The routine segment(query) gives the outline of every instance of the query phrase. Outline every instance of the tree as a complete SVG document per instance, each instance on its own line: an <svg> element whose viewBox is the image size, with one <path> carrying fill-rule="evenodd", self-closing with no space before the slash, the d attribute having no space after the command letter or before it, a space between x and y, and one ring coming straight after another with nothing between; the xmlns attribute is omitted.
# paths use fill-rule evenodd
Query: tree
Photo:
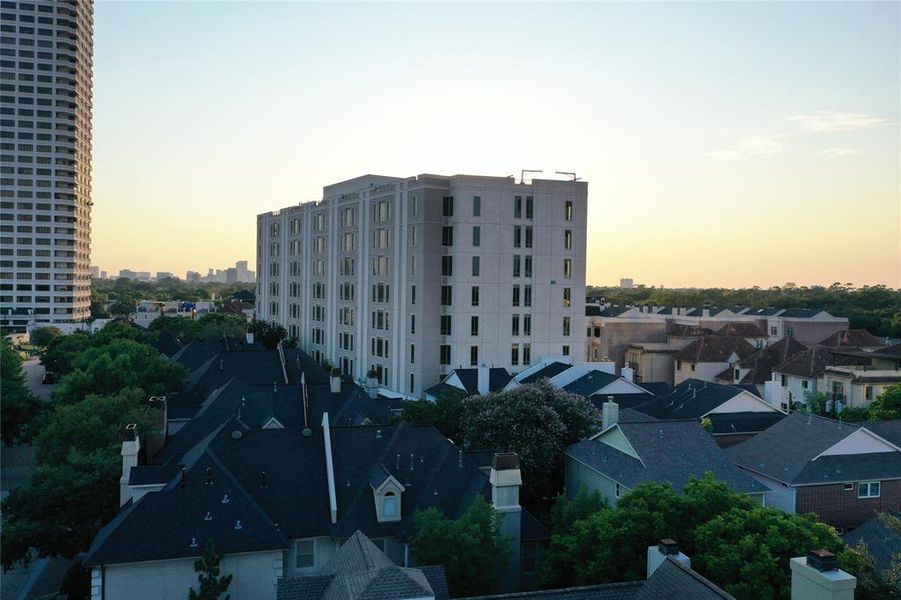
<svg viewBox="0 0 901 600"><path fill-rule="evenodd" d="M419 425L431 425L437 428L443 435L457 444L462 444L463 438L460 423L462 412L462 401L467 395L465 391L455 389L439 391L436 401L420 400L405 403L401 418L407 422Z"/></svg>
<svg viewBox="0 0 901 600"><path fill-rule="evenodd" d="M26 383L20 356L11 346L8 340L4 338L0 344L0 439L7 444L28 440L33 433L31 425L42 410L42 403L31 392Z"/></svg>
<svg viewBox="0 0 901 600"><path fill-rule="evenodd" d="M276 323L264 321L253 321L251 325L250 329L255 335L258 341L264 345L267 349L273 349L277 347L278 343L287 337L287 332L284 327Z"/></svg>
<svg viewBox="0 0 901 600"><path fill-rule="evenodd" d="M551 510L551 543L544 557L542 569L542 577L544 586L550 588L568 587L575 581L574 564L570 562L567 550L567 544L574 524L608 508L600 493L583 488L574 498L569 498L563 494L558 496Z"/></svg>
<svg viewBox="0 0 901 600"><path fill-rule="evenodd" d="M517 453L520 458L524 484L523 491L524 504L540 513L545 511L562 486L563 448L596 431L600 422L600 414L594 406L582 397L556 388L546 381L525 385L501 393L467 398L462 404L461 427L466 444L472 449L481 450L503 448Z"/></svg>
<svg viewBox="0 0 901 600"><path fill-rule="evenodd" d="M692 558L696 568L737 598L789 599L790 577L789 558L803 556L813 549L823 549L838 553L843 547L843 543L833 528L817 521L813 514L798 515L785 513L777 509L758 506L749 510L737 508L728 511L699 526L694 533L695 553Z"/></svg>
<svg viewBox="0 0 901 600"><path fill-rule="evenodd" d="M61 330L59 328L52 326L47 326L36 329L30 333L30 340L33 345L45 348L55 339L63 335Z"/></svg>
<svg viewBox="0 0 901 600"><path fill-rule="evenodd" d="M509 560L508 542L500 533L501 516L482 496L478 496L463 517L456 520L447 519L438 509L432 508L414 515L416 533L412 543L413 556L417 564L425 566L439 564L444 565L452 597L480 595L493 592Z"/></svg>
<svg viewBox="0 0 901 600"><path fill-rule="evenodd" d="M73 359L82 351L92 346L92 337L79 331L73 334L53 339L42 353L41 361L47 370L58 375L62 375L71 372Z"/></svg>
<svg viewBox="0 0 901 600"><path fill-rule="evenodd" d="M882 393L873 401L869 408L869 416L870 420L896 420L901 419L901 384L897 384L886 387Z"/></svg>
<svg viewBox="0 0 901 600"><path fill-rule="evenodd" d="M200 591L196 592L193 588L189 591L189 600L227 600L231 597L225 593L230 585L233 575L221 575L220 565L223 553L216 551L215 546L212 540L208 539L203 556L194 563L194 569L198 574Z"/></svg>
<svg viewBox="0 0 901 600"><path fill-rule="evenodd" d="M901 556L897 556L887 572L881 573L877 571L875 561L866 544L862 542L855 546L848 546L838 555L839 567L846 572L854 574L857 578L857 586L855 590L855 599L860 600L898 600L901 596L901 586L896 585L891 579L891 569L901 567ZM901 529L897 532L901 535Z"/></svg>

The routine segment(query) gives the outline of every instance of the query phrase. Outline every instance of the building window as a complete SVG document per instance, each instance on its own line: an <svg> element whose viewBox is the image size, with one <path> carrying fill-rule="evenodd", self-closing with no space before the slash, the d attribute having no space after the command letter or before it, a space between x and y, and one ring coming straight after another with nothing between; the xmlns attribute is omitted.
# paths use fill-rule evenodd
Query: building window
<svg viewBox="0 0 901 600"><path fill-rule="evenodd" d="M563 336L569 336L571 333L571 320L569 316L563 317L563 321L562 326Z"/></svg>
<svg viewBox="0 0 901 600"><path fill-rule="evenodd" d="M696 365L695 363L691 363L690 365L691 371L695 371L696 369Z"/></svg>
<svg viewBox="0 0 901 600"><path fill-rule="evenodd" d="M876 498L880 496L880 482L876 481L872 482L860 482L858 486L858 498Z"/></svg>
<svg viewBox="0 0 901 600"><path fill-rule="evenodd" d="M442 277L449 277L453 275L453 256L442 256Z"/></svg>
<svg viewBox="0 0 901 600"><path fill-rule="evenodd" d="M513 344L511 348L511 364L515 366L519 364L519 348L518 344Z"/></svg>
<svg viewBox="0 0 901 600"><path fill-rule="evenodd" d="M572 249L572 230L565 230L564 235L564 247L567 251Z"/></svg>
<svg viewBox="0 0 901 600"><path fill-rule="evenodd" d="M617 497L617 498L621 496L621 485L618 483L616 483L615 486L615 497Z"/></svg>
<svg viewBox="0 0 901 600"><path fill-rule="evenodd" d="M413 373L411 373L409 377L410 377L410 390L408 391L412 394L415 393L415 378Z"/></svg>
<svg viewBox="0 0 901 600"><path fill-rule="evenodd" d="M514 196L514 218L522 218L522 196Z"/></svg>
<svg viewBox="0 0 901 600"><path fill-rule="evenodd" d="M443 217L453 217L453 208L454 198L446 195L443 199Z"/></svg>
<svg viewBox="0 0 901 600"><path fill-rule="evenodd" d="M451 362L451 349L450 345L440 345L440 365L449 365Z"/></svg>
<svg viewBox="0 0 901 600"><path fill-rule="evenodd" d="M441 287L441 305L446 306L452 306L452 286L445 285Z"/></svg>
<svg viewBox="0 0 901 600"><path fill-rule="evenodd" d="M572 303L571 298L571 288L563 288L563 307L571 307Z"/></svg>
<svg viewBox="0 0 901 600"><path fill-rule="evenodd" d="M520 322L520 315L516 314L512 314L512 336L518 336L520 328L519 326Z"/></svg>
<svg viewBox="0 0 901 600"><path fill-rule="evenodd" d="M515 307L520 305L520 286L514 285L512 292L512 305Z"/></svg>
<svg viewBox="0 0 901 600"><path fill-rule="evenodd" d="M471 316L471 335L476 336L479 334L479 316Z"/></svg>
<svg viewBox="0 0 901 600"><path fill-rule="evenodd" d="M848 483L844 484L844 491L853 491L854 487L854 483Z"/></svg>
<svg viewBox="0 0 901 600"><path fill-rule="evenodd" d="M414 344L410 344L410 362L411 364L415 364L415 346Z"/></svg>
<svg viewBox="0 0 901 600"><path fill-rule="evenodd" d="M525 285L523 290L524 294L524 298L523 305L529 308L532 304L532 289L531 285Z"/></svg>
<svg viewBox="0 0 901 600"><path fill-rule="evenodd" d="M809 381L807 380L802 380L801 384L803 389L808 389L809 383ZM783 387L785 385L784 381L783 383ZM783 376L783 381L785 377L786 376Z"/></svg>
<svg viewBox="0 0 901 600"><path fill-rule="evenodd" d="M384 494L383 501L383 516L387 518L396 517L398 509L397 502L397 497L395 493L391 491L389 491Z"/></svg>
<svg viewBox="0 0 901 600"><path fill-rule="evenodd" d="M471 366L478 366L478 346L470 346L470 362Z"/></svg>
<svg viewBox="0 0 901 600"><path fill-rule="evenodd" d="M444 226L442 229L442 246L453 246L453 226Z"/></svg>
<svg viewBox="0 0 901 600"><path fill-rule="evenodd" d="M523 334L527 336L531 335L531 315L526 313L523 317Z"/></svg>
<svg viewBox="0 0 901 600"><path fill-rule="evenodd" d="M442 315L440 318L440 335L451 335L452 328L452 324L451 315Z"/></svg>
<svg viewBox="0 0 901 600"><path fill-rule="evenodd" d="M771 336L775 336L778 335L778 328L775 326L771 326L770 329L770 334Z"/></svg>
<svg viewBox="0 0 901 600"><path fill-rule="evenodd" d="M521 255L514 255L513 258L513 270L512 268L513 277L520 277L521 273Z"/></svg>
<svg viewBox="0 0 901 600"><path fill-rule="evenodd" d="M475 248L480 246L480 226L473 226L472 231L472 244Z"/></svg>
<svg viewBox="0 0 901 600"><path fill-rule="evenodd" d="M472 256L472 276L477 278L480 274L480 256Z"/></svg>
<svg viewBox="0 0 901 600"><path fill-rule="evenodd" d="M573 221L573 205L572 201L565 201L565 221Z"/></svg>
<svg viewBox="0 0 901 600"><path fill-rule="evenodd" d="M562 348L562 352L563 356L569 356L570 354L570 346L568 345L564 345Z"/></svg>
<svg viewBox="0 0 901 600"><path fill-rule="evenodd" d="M416 331L416 316L417 315L413 314L409 317L411 317L410 326L410 333L415 335Z"/></svg>
<svg viewBox="0 0 901 600"><path fill-rule="evenodd" d="M533 196L526 196L526 219L533 219Z"/></svg>
<svg viewBox="0 0 901 600"><path fill-rule="evenodd" d="M680 361L676 361L676 368L677 370L681 370L682 368L682 362Z"/></svg>
<svg viewBox="0 0 901 600"><path fill-rule="evenodd" d="M794 335L794 328L788 327L787 327L785 331L787 332L784 334L788 337L793 337Z"/></svg>
<svg viewBox="0 0 901 600"><path fill-rule="evenodd" d="M872 400L873 398L873 387L868 385L864 387L865 391L865 399L868 400Z"/></svg>
<svg viewBox="0 0 901 600"><path fill-rule="evenodd" d="M521 248L522 229L520 226L514 226L513 245L514 248Z"/></svg>
<svg viewBox="0 0 901 600"><path fill-rule="evenodd" d="M563 276L568 279L572 277L572 259L566 258L564 261Z"/></svg>
<svg viewBox="0 0 901 600"><path fill-rule="evenodd" d="M311 568L315 566L315 540L299 540L295 542L295 567L299 569Z"/></svg>
<svg viewBox="0 0 901 600"><path fill-rule="evenodd" d="M531 353L530 344L523 344L522 361L522 365L530 365Z"/></svg>
<svg viewBox="0 0 901 600"><path fill-rule="evenodd" d="M473 196L473 216L477 217L481 215L481 196Z"/></svg>
<svg viewBox="0 0 901 600"><path fill-rule="evenodd" d="M412 286L411 287L411 304L414 305L416 304L416 286L414 285Z"/></svg>

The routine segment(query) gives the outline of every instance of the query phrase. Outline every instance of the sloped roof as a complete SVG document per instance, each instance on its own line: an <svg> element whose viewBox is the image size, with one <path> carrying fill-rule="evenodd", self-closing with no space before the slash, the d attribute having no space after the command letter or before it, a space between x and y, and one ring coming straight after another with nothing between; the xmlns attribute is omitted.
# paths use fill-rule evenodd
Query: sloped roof
<svg viewBox="0 0 901 600"><path fill-rule="evenodd" d="M741 380L741 383L750 384L762 384L771 379L773 367L784 363L791 358L807 349L807 347L795 338L787 335L777 342L743 358L737 365L742 369L751 369Z"/></svg>
<svg viewBox="0 0 901 600"><path fill-rule="evenodd" d="M181 470L182 466L177 464L172 464L168 465L143 465L131 467L128 481L129 485L156 485L169 483Z"/></svg>
<svg viewBox="0 0 901 600"><path fill-rule="evenodd" d="M734 353L741 359L755 352L755 348L743 337L733 336L706 335L692 342L680 351L674 355L674 359L693 363L710 362L714 363L727 362L730 356Z"/></svg>
<svg viewBox="0 0 901 600"><path fill-rule="evenodd" d="M460 600L518 600L523 599L550 600L633 600L646 581L635 581L633 582L621 582L555 589L527 591L465 598Z"/></svg>
<svg viewBox="0 0 901 600"><path fill-rule="evenodd" d="M901 342L896 344L892 345L873 351L873 353L882 357L894 357L901 358Z"/></svg>
<svg viewBox="0 0 901 600"><path fill-rule="evenodd" d="M862 542L866 545L871 555L874 559L877 572L883 572L891 566L893 556L901 554L901 512L889 511L878 513L874 517L843 536L845 543L850 546L856 546Z"/></svg>
<svg viewBox="0 0 901 600"><path fill-rule="evenodd" d="M467 393L471 395L475 395L479 394L478 384L479 368L459 368L453 370L453 374L456 374ZM502 390L513 377L505 368L499 368L493 367L488 369L488 392L497 392ZM442 383L446 382L450 376L449 374Z"/></svg>
<svg viewBox="0 0 901 600"><path fill-rule="evenodd" d="M698 325L670 324L667 328L666 335L678 337L699 337L707 335L711 335L715 332L708 328L702 327Z"/></svg>
<svg viewBox="0 0 901 600"><path fill-rule="evenodd" d="M725 449L726 453L733 462L741 466L786 483L794 483L801 479L801 475L811 460L858 429L858 425L840 422L810 414L799 412L793 412L775 424L748 440ZM811 476L809 472L803 479L810 481Z"/></svg>
<svg viewBox="0 0 901 600"><path fill-rule="evenodd" d="M637 393L633 394L594 394L588 400L600 411L604 403L611 399L619 405L621 415L623 410L628 409L633 409L637 410L651 402L656 398L652 394Z"/></svg>
<svg viewBox="0 0 901 600"><path fill-rule="evenodd" d="M831 347L850 348L871 348L884 346L882 339L873 335L868 331L861 329L851 329L838 331L819 342L819 345Z"/></svg>
<svg viewBox="0 0 901 600"><path fill-rule="evenodd" d="M665 395L671 392L673 388L673 386L666 382L640 382L636 384L642 388L655 395Z"/></svg>
<svg viewBox="0 0 901 600"><path fill-rule="evenodd" d="M901 447L901 420L891 420L889 421L869 421L860 424L873 433L881 437L887 441L897 446Z"/></svg>
<svg viewBox="0 0 901 600"><path fill-rule="evenodd" d="M767 337L767 333L757 324L752 322L729 322L718 330L716 335L727 336L754 337Z"/></svg>
<svg viewBox="0 0 901 600"><path fill-rule="evenodd" d="M634 600L662 600L666 599L697 600L736 600L732 596L693 570L678 563L671 558L667 558L654 572L644 585L636 596Z"/></svg>
<svg viewBox="0 0 901 600"><path fill-rule="evenodd" d="M797 353L783 363L775 365L771 370L774 372L808 378L818 377L828 366L848 366L869 364L866 359L835 353L832 348L821 345L814 345L805 350Z"/></svg>
<svg viewBox="0 0 901 600"><path fill-rule="evenodd" d="M766 429L782 420L786 415L778 410L771 412L750 412L728 413L714 413L709 416L713 429L713 433L717 435L747 433L757 433Z"/></svg>
<svg viewBox="0 0 901 600"><path fill-rule="evenodd" d="M665 420L697 419L731 399L747 390L736 386L713 383L696 379L687 379L674 388L672 392L665 396L657 396L647 403L636 407L639 410L657 418Z"/></svg>
<svg viewBox="0 0 901 600"><path fill-rule="evenodd" d="M777 316L784 318L803 318L801 319L811 318L824 312L823 309L811 308L790 308L785 310Z"/></svg>
<svg viewBox="0 0 901 600"><path fill-rule="evenodd" d="M597 392L601 389L619 380L619 376L597 370L589 372L566 385L563 389L576 394L587 397Z"/></svg>
<svg viewBox="0 0 901 600"><path fill-rule="evenodd" d="M630 488L646 482L669 483L679 494L692 477L699 478L709 471L719 480L726 482L736 492L763 492L768 490L734 466L705 430L695 421L652 421L645 422L619 423L615 426L620 429L639 456L639 460L597 439L586 439L568 447L564 453L594 470Z"/></svg>
<svg viewBox="0 0 901 600"><path fill-rule="evenodd" d="M533 383L543 378L547 378L549 379L570 368L573 365L561 362L552 362L541 369L520 380L520 383L525 384Z"/></svg>

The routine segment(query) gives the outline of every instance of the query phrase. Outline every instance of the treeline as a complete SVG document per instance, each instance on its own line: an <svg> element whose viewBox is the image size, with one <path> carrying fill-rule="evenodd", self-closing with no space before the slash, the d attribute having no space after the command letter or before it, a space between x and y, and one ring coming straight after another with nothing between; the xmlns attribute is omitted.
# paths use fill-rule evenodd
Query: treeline
<svg viewBox="0 0 901 600"><path fill-rule="evenodd" d="M790 283L765 289L757 287L737 289L715 288L682 288L676 289L640 286L629 288L588 286L587 297L603 297L609 302L620 305L710 306L748 306L752 308L779 307L784 308L820 308L835 316L848 317L851 329L865 329L878 336L901 337L901 289L894 289L883 285L855 287L850 284L835 283L830 286L800 286Z"/></svg>
<svg viewBox="0 0 901 600"><path fill-rule="evenodd" d="M152 282L120 278L116 279L92 279L91 313L93 318L107 318L111 315L123 315L132 313L140 300L153 300L164 301L177 300L192 301L218 299L230 299L234 293L241 291L255 292L255 283L238 283L230 284L205 282L201 283L189 283L180 279L169 278Z"/></svg>

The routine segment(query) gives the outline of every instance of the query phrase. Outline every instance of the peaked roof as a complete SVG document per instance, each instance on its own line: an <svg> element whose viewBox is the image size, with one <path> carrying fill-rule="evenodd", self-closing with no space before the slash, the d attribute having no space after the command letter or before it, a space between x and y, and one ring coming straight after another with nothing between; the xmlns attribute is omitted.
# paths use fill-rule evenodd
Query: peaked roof
<svg viewBox="0 0 901 600"><path fill-rule="evenodd" d="M667 558L654 572L644 585L636 596L635 600L689 599L694 600L736 600L732 596L702 576L694 570L680 564L671 558Z"/></svg>
<svg viewBox="0 0 901 600"><path fill-rule="evenodd" d="M459 368L453 370L451 374L446 377L442 383L446 383L454 373L456 374L467 393L471 395L476 395L480 393L478 388L479 368ZM502 390L513 377L505 368L497 368L493 367L488 369L488 392L496 392Z"/></svg>
<svg viewBox="0 0 901 600"><path fill-rule="evenodd" d="M706 335L711 335L715 332L708 328L698 325L672 324L668 326L666 334L669 336L682 337L698 337Z"/></svg>
<svg viewBox="0 0 901 600"><path fill-rule="evenodd" d="M866 359L845 355L833 352L834 348L818 345L814 345L805 350L797 353L784 362L773 367L772 371L774 372L808 378L818 377L828 366L848 366L869 364Z"/></svg>
<svg viewBox="0 0 901 600"><path fill-rule="evenodd" d="M534 372L519 381L522 384L534 383L543 378L547 378L549 379L570 368L573 365L561 362L553 362Z"/></svg>
<svg viewBox="0 0 901 600"><path fill-rule="evenodd" d="M784 318L811 318L825 312L823 309L811 308L789 308L780 313L778 316Z"/></svg>
<svg viewBox="0 0 901 600"><path fill-rule="evenodd" d="M695 421L652 421L645 422L618 423L614 427L620 430L640 458L636 458L602 441L603 433L598 437L581 441L568 447L564 453L598 472L631 489L640 484L648 482L669 483L680 493L691 478L699 478L709 471L719 480L726 482L736 492L766 492L766 488L734 466L705 430Z"/></svg>
<svg viewBox="0 0 901 600"><path fill-rule="evenodd" d="M877 572L882 572L890 567L894 556L901 555L901 512L888 510L875 516L850 532L843 535L844 542L850 546L855 546L861 543L865 544L874 560Z"/></svg>
<svg viewBox="0 0 901 600"><path fill-rule="evenodd" d="M852 348L876 348L884 346L882 339L875 336L863 329L850 329L835 332L826 338L819 342L819 345L831 347Z"/></svg>
<svg viewBox="0 0 901 600"><path fill-rule="evenodd" d="M672 392L665 396L658 396L650 401L635 408L659 419L667 420L690 419L698 419L738 395L749 390L736 386L713 383L696 379L687 379L674 388ZM778 412L774 407L773 412Z"/></svg>
<svg viewBox="0 0 901 600"><path fill-rule="evenodd" d="M716 335L726 336L755 337L767 337L767 333L757 324L752 322L729 322L718 330Z"/></svg>
<svg viewBox="0 0 901 600"><path fill-rule="evenodd" d="M706 335L690 343L673 356L675 360L684 361L692 363L711 362L715 363L726 362L734 353L741 359L755 352L755 348L743 337L735 336Z"/></svg>
<svg viewBox="0 0 901 600"><path fill-rule="evenodd" d="M816 475L812 472L804 473L810 462L824 451L859 429L859 425L837 421L801 412L793 412L777 423L748 440L730 447L725 450L732 461L741 466L789 484L806 482ZM825 464L822 459L830 457L823 457L816 463ZM866 455L855 455L856 459Z"/></svg>
<svg viewBox="0 0 901 600"><path fill-rule="evenodd" d="M589 372L566 385L563 389L567 391L587 397L597 392L603 388L621 379L619 376L598 370L594 370Z"/></svg>
<svg viewBox="0 0 901 600"><path fill-rule="evenodd" d="M430 597L447 598L447 588L443 567L432 567L428 575L422 569L398 567L361 532L357 531L346 540L315 576L281 579L278 584L277 600L395 600ZM433 578L437 584L438 591L431 586Z"/></svg>
<svg viewBox="0 0 901 600"><path fill-rule="evenodd" d="M749 373L742 377L741 383L748 384L762 384L771 379L773 367L783 363L801 352L805 351L807 347L795 338L787 335L777 342L743 358L738 364L740 369L750 369ZM733 371L730 369L730 376Z"/></svg>

